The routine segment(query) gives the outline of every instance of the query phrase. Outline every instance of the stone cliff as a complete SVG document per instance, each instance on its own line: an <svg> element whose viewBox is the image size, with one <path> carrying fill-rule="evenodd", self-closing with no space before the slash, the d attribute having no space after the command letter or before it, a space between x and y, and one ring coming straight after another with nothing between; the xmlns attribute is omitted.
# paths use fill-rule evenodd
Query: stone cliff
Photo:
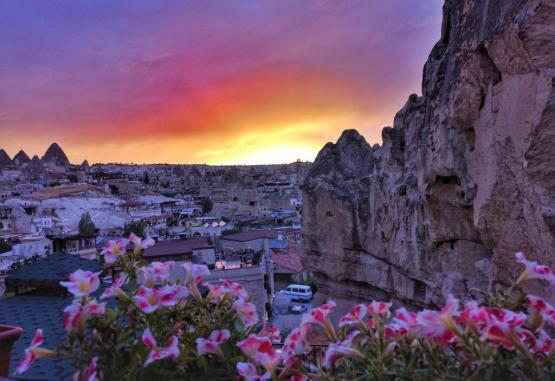
<svg viewBox="0 0 555 381"><path fill-rule="evenodd" d="M318 299L332 298L342 304L381 298L417 305L440 304L448 291L466 297L472 287L490 287L516 276L521 268L514 263L514 253L522 250L532 259L555 266L555 1L523 0L447 0L444 6L441 39L433 48L423 70L422 96L411 95L403 108L395 115L393 127L383 128L383 146L371 146L354 130L345 131L336 144L328 143L318 155L303 184L303 263L314 274L319 285ZM553 299L555 292L551 289L534 290Z"/></svg>

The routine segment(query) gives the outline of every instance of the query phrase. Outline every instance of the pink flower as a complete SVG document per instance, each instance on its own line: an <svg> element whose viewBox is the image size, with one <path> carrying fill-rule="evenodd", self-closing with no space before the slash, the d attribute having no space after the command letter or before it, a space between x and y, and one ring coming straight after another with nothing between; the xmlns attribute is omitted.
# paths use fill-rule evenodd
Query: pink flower
<svg viewBox="0 0 555 381"><path fill-rule="evenodd" d="M110 297L123 297L127 296L123 290L120 288L125 284L126 284L128 279L127 274L121 274L112 284L111 286L104 291L100 298L101 299L109 298Z"/></svg>
<svg viewBox="0 0 555 381"><path fill-rule="evenodd" d="M387 339L391 339L398 340L404 336L408 334L409 330L407 325L406 324L394 323L391 323L384 325L384 335Z"/></svg>
<svg viewBox="0 0 555 381"><path fill-rule="evenodd" d="M161 348L158 345L149 328L144 331L142 338L144 345L151 350L145 363L144 364L145 367L154 362L168 357L175 361L178 357L180 353L178 346L178 338L175 336L171 336L167 341L165 346Z"/></svg>
<svg viewBox="0 0 555 381"><path fill-rule="evenodd" d="M268 337L272 342L274 342L279 343L281 339L280 330L276 327L265 324L263 328L258 334L258 336Z"/></svg>
<svg viewBox="0 0 555 381"><path fill-rule="evenodd" d="M515 254L517 261L525 266L525 269L516 282L518 284L519 284L527 280L536 279L542 279L547 281L551 283L551 284L555 284L555 276L552 271L548 266L538 264L537 262L532 261L528 261L525 256L521 251Z"/></svg>
<svg viewBox="0 0 555 381"><path fill-rule="evenodd" d="M311 310L309 313L304 315L302 320L304 324L313 324L318 325L323 327L329 323L329 318L330 314L334 311L336 305L334 301L330 301L330 302L319 307Z"/></svg>
<svg viewBox="0 0 555 381"><path fill-rule="evenodd" d="M342 317L339 322L339 328L347 325L357 324L361 322L366 315L368 310L365 304L358 304L350 310L350 312Z"/></svg>
<svg viewBox="0 0 555 381"><path fill-rule="evenodd" d="M511 327L507 324L500 323L496 323L488 326L482 338L483 340L487 340L491 342L500 344L507 349L514 349L515 345L516 344L520 343L520 340Z"/></svg>
<svg viewBox="0 0 555 381"><path fill-rule="evenodd" d="M444 306L440 311L424 310L416 314L416 320L424 336L431 337L435 337L443 341L451 342L454 336L446 333L446 330L452 334L458 333L458 328L456 324L455 319L458 314L457 309L458 309L459 301L451 295L449 295Z"/></svg>
<svg viewBox="0 0 555 381"><path fill-rule="evenodd" d="M195 285L202 283L202 277L205 276L210 275L210 271L208 270L207 266L203 265L193 264L190 262L186 262L181 265L185 268L186 272L186 277L185 282L187 286L194 284Z"/></svg>
<svg viewBox="0 0 555 381"><path fill-rule="evenodd" d="M535 344L533 348L532 349L533 352L542 352L547 355L551 354L555 346L555 340L550 337L545 331L540 329L538 333L538 336Z"/></svg>
<svg viewBox="0 0 555 381"><path fill-rule="evenodd" d="M267 373L262 376L259 375L256 368L252 363L238 362L236 366L238 374L242 376L245 381L265 381L271 379L271 374Z"/></svg>
<svg viewBox="0 0 555 381"><path fill-rule="evenodd" d="M302 325L294 329L290 333L286 338L283 345L284 357L287 362L291 357L298 355L307 353L311 349L306 339L307 330L308 326Z"/></svg>
<svg viewBox="0 0 555 381"><path fill-rule="evenodd" d="M197 286L203 282L203 276L210 275L210 271L208 270L207 266L203 265L192 264L191 262L186 262L182 265L186 271L185 281L184 282L189 291L196 300L201 300L202 298Z"/></svg>
<svg viewBox="0 0 555 381"><path fill-rule="evenodd" d="M173 306L179 303L182 299L186 298L189 294L188 290L184 286L176 285L166 285L159 290L160 298L160 305L167 307Z"/></svg>
<svg viewBox="0 0 555 381"><path fill-rule="evenodd" d="M334 301L330 301L330 302L312 310L308 313L303 315L301 323L302 326L315 325L323 327L327 335L332 338L335 337L335 332L333 326L330 321L330 315L334 310L336 305Z"/></svg>
<svg viewBox="0 0 555 381"><path fill-rule="evenodd" d="M208 287L209 292L207 297L210 302L214 304L217 304L223 300L228 293L228 290L222 285L215 285L205 282L203 284L207 289Z"/></svg>
<svg viewBox="0 0 555 381"><path fill-rule="evenodd" d="M175 261L169 261L165 262L153 262L148 266L143 267L138 270L138 280L139 284L149 287L155 286L153 285L158 284L163 284L168 280L175 265Z"/></svg>
<svg viewBox="0 0 555 381"><path fill-rule="evenodd" d="M555 328L555 308L543 299L539 297L531 295L528 295L529 305L529 310L532 314L533 318L541 317L541 320L545 321Z"/></svg>
<svg viewBox="0 0 555 381"><path fill-rule="evenodd" d="M252 334L247 338L237 343L237 347L249 358L253 359L257 352L261 352L268 353L274 350L271 340L267 337L262 337Z"/></svg>
<svg viewBox="0 0 555 381"><path fill-rule="evenodd" d="M60 282L61 285L66 288L69 292L78 297L82 297L87 296L91 293L97 290L100 284L99 273L94 273L90 271L84 271L80 269L69 275L69 282Z"/></svg>
<svg viewBox="0 0 555 381"><path fill-rule="evenodd" d="M298 374L293 375L287 379L285 380L288 381L308 381L308 377L305 375L297 373Z"/></svg>
<svg viewBox="0 0 555 381"><path fill-rule="evenodd" d="M390 306L393 304L380 301L373 301L368 307L368 312L374 317L378 317L387 319L390 315L391 314L390 310Z"/></svg>
<svg viewBox="0 0 555 381"><path fill-rule="evenodd" d="M75 373L73 377L73 381L93 381L96 379L97 369L97 365L98 357L94 357L91 361L87 367L83 372L79 371Z"/></svg>
<svg viewBox="0 0 555 381"><path fill-rule="evenodd" d="M84 333L85 324L88 319L93 316L102 316L105 312L105 303L99 303L94 299L87 301L84 306L80 301L75 301L64 309L63 325L67 332L72 332L76 330L80 333Z"/></svg>
<svg viewBox="0 0 555 381"><path fill-rule="evenodd" d="M137 236L133 233L131 233L129 237L129 241L134 244L134 254L136 255L140 254L143 250L154 245L155 243L154 239L148 238L144 240Z"/></svg>
<svg viewBox="0 0 555 381"><path fill-rule="evenodd" d="M144 312L148 314L153 312L157 310L161 303L160 296L160 292L158 289L141 286L137 292L134 298L135 304Z"/></svg>
<svg viewBox="0 0 555 381"><path fill-rule="evenodd" d="M266 352L258 352L255 356L255 360L265 369L272 374L275 373L277 366L281 363L282 359L282 355L273 349L272 351Z"/></svg>
<svg viewBox="0 0 555 381"><path fill-rule="evenodd" d="M340 359L344 357L349 357L364 358L363 354L357 349L353 347L353 338L361 332L355 331L349 335L346 339L340 342L335 343L331 343L326 351L323 365L330 370L336 362Z"/></svg>
<svg viewBox="0 0 555 381"><path fill-rule="evenodd" d="M198 356L212 353L217 355L223 358L223 354L221 350L220 345L224 343L229 339L231 335L228 330L216 330L211 333L208 339L202 338L196 338Z"/></svg>
<svg viewBox="0 0 555 381"><path fill-rule="evenodd" d="M40 347L44 340L43 333L41 329L37 329L30 345L25 351L25 355L18 365L15 371L16 374L21 374L29 369L33 362L37 359L42 357L51 356L55 356L56 352L46 349Z"/></svg>
<svg viewBox="0 0 555 381"><path fill-rule="evenodd" d="M220 281L222 281L224 286L226 290L234 296L241 299L245 299L248 297L248 293L242 285L236 282L233 282L226 279L220 279Z"/></svg>
<svg viewBox="0 0 555 381"><path fill-rule="evenodd" d="M232 306L239 316L245 327L250 327L254 325L258 322L258 316L255 305L247 302L242 299L239 299L234 302Z"/></svg>
<svg viewBox="0 0 555 381"><path fill-rule="evenodd" d="M113 240L108 242L104 247L101 253L104 257L105 262L108 264L112 264L116 262L119 256L120 256L126 252L126 248L128 244L128 240L124 239Z"/></svg>
<svg viewBox="0 0 555 381"><path fill-rule="evenodd" d="M475 332L482 334L490 320L490 311L485 307L479 306L476 301L471 301L466 303L463 311L458 320L459 323L471 329Z"/></svg>

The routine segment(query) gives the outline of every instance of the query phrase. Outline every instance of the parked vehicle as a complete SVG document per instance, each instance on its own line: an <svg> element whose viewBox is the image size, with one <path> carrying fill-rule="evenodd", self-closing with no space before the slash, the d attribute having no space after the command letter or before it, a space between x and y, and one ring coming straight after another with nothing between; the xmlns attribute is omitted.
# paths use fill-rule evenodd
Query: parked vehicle
<svg viewBox="0 0 555 381"><path fill-rule="evenodd" d="M298 314L305 312L307 310L307 306L305 305L297 305L291 304L289 307L289 311L293 313Z"/></svg>
<svg viewBox="0 0 555 381"><path fill-rule="evenodd" d="M286 289L280 292L285 295L290 296L292 300L307 301L312 300L313 296L310 286L304 285L294 284L290 284L292 285L288 285Z"/></svg>

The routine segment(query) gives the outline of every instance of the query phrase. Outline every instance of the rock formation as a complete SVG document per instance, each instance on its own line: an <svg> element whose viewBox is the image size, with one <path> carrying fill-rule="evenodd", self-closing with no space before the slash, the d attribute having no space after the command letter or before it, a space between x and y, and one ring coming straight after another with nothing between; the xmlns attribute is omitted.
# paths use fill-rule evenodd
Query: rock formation
<svg viewBox="0 0 555 381"><path fill-rule="evenodd" d="M27 154L22 150L21 150L14 156L13 161L14 164L20 166L29 163L31 160Z"/></svg>
<svg viewBox="0 0 555 381"><path fill-rule="evenodd" d="M523 268L514 262L514 253L521 250L531 259L555 266L555 1L534 0L477 1L471 0L447 0L444 6L441 39L432 49L423 71L422 96L411 95L403 108L395 116L393 126L382 129L383 145L371 147L355 130L345 131L336 144L328 143L318 155L303 185L303 263L316 276L320 299L332 298L340 303L384 298L415 305L438 305L449 291L467 298L472 287L493 287L515 277ZM533 291L553 299L555 294L552 288L539 288Z"/></svg>
<svg viewBox="0 0 555 381"><path fill-rule="evenodd" d="M12 161L11 159L4 149L0 149L0 166L12 165Z"/></svg>
<svg viewBox="0 0 555 381"><path fill-rule="evenodd" d="M33 181L43 179L46 173L43 162L35 155L27 166L24 168L23 172L28 179Z"/></svg>
<svg viewBox="0 0 555 381"><path fill-rule="evenodd" d="M52 143L44 155L41 159L45 165L52 165L60 167L67 167L70 163L65 153L57 143Z"/></svg>
<svg viewBox="0 0 555 381"><path fill-rule="evenodd" d="M90 166L88 160L84 160L81 165L81 169L87 172L90 170Z"/></svg>

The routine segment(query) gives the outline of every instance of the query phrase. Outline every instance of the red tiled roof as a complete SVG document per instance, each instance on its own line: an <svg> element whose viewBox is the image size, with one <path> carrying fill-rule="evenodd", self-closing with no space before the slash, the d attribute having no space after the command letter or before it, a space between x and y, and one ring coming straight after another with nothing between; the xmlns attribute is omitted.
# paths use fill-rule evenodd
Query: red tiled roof
<svg viewBox="0 0 555 381"><path fill-rule="evenodd" d="M157 242L155 245L144 250L143 257L171 256L176 255L191 254L195 250L200 249L213 248L214 246L209 237L198 237L200 238L169 240Z"/></svg>
<svg viewBox="0 0 555 381"><path fill-rule="evenodd" d="M304 268L300 259L300 245L290 243L287 249L283 250L273 251L271 257L273 262L278 266L286 269L296 274L302 272Z"/></svg>

